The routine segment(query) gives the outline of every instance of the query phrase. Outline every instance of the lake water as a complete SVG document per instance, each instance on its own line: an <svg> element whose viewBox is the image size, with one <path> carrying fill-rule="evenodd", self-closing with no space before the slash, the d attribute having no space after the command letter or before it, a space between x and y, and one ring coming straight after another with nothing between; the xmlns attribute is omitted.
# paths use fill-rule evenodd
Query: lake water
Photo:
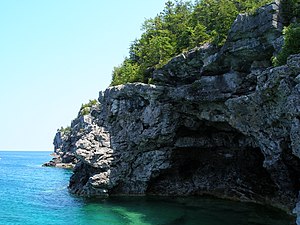
<svg viewBox="0 0 300 225"><path fill-rule="evenodd" d="M69 194L67 188L69 178L72 172L64 169L41 167L42 163L48 161L51 157L49 156L50 152L10 152L0 151L0 225L58 225L287 225L291 224L291 218L282 212L273 208L252 204L241 203L205 197L173 198L135 197L116 197L103 200L95 200L76 197Z"/></svg>

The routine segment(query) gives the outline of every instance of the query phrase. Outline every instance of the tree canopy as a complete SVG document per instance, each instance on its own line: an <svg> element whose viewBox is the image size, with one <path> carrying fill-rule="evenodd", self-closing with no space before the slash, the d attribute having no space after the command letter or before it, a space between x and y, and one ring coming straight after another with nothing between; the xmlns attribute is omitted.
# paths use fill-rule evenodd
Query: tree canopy
<svg viewBox="0 0 300 225"><path fill-rule="evenodd" d="M143 33L140 38L132 42L129 49L129 57L125 58L122 64L114 68L112 75L112 80L111 85L116 85L134 82L141 82L148 83L150 78L151 71L160 67L166 63L171 58L183 52L208 42L212 43L218 46L223 45L227 37L227 34L234 20L239 13L253 13L257 8L270 2L270 0L203 0L189 1L175 0L166 2L164 9L154 18L147 19L142 26Z"/></svg>

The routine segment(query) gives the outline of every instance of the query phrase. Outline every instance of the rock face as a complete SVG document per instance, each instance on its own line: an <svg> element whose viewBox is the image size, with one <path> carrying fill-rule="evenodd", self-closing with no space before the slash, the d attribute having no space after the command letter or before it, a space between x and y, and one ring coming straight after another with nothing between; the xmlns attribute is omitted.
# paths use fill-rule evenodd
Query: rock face
<svg viewBox="0 0 300 225"><path fill-rule="evenodd" d="M95 123L95 119L91 112L96 113L99 109L99 105L97 104L92 106L92 107L88 109L87 114L82 114L82 108L80 111L77 118L73 120L70 127L58 129L53 142L54 148L53 159L49 162L45 163L43 166L55 167L68 168L74 168L78 160L75 155L76 150L78 146L76 144L78 140L82 139L86 139L90 133L94 133L97 132L97 126Z"/></svg>
<svg viewBox="0 0 300 225"><path fill-rule="evenodd" d="M52 160L48 162L43 164L43 166L49 167L56 166L54 167L69 168L74 168L75 164L76 164L77 160L75 157L71 148L71 143L72 145L71 138L71 130L67 130L63 131L64 130L58 130L55 136L54 141L53 143L55 147L54 148L55 150L53 154L50 155L54 156Z"/></svg>
<svg viewBox="0 0 300 225"><path fill-rule="evenodd" d="M209 194L222 197L270 204L290 212L299 213L298 193L300 189L300 55L290 56L286 65L274 68L270 67L270 59L273 53L278 51L282 39L280 18L278 5L274 3L261 8L254 16L240 15L234 23L224 46L220 49L208 45L197 48L174 58L160 70L154 71L153 76L158 85L149 85L137 83L111 87L100 93L99 107L93 109L89 115L77 118L71 125L71 130L65 138L59 131L55 139L55 150L63 161L75 157L76 165L70 181L69 190L73 193L85 196L105 196L122 194L135 195L153 194L158 195L194 195Z"/></svg>

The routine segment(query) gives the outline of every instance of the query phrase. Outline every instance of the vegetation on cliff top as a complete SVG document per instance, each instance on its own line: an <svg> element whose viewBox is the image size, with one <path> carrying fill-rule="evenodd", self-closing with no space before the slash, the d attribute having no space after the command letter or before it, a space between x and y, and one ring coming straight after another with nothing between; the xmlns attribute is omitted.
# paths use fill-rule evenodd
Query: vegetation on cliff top
<svg viewBox="0 0 300 225"><path fill-rule="evenodd" d="M282 1L283 8L282 6L282 12L284 20L284 25L288 25L283 30L284 40L284 44L281 50L277 56L273 58L273 62L274 66L277 66L285 64L289 55L300 53L300 20L299 21L300 15L300 4L299 0L286 0ZM292 21L292 23L289 22Z"/></svg>
<svg viewBox="0 0 300 225"><path fill-rule="evenodd" d="M88 115L90 112L92 107L98 105L98 101L95 99L93 100L89 100L89 102L85 104L82 104L80 109L79 114L81 116Z"/></svg>
<svg viewBox="0 0 300 225"><path fill-rule="evenodd" d="M123 62L120 66L114 68L112 75L112 80L111 85L116 85L133 82L141 82L148 83L149 81L151 72L155 69L160 67L164 64L171 58L187 50L208 42L210 42L220 47L226 40L227 34L234 20L238 14L248 12L253 13L259 7L273 0L196 0L195 2L178 0L166 2L164 10L155 17L145 21L142 27L143 33L140 38L135 40L130 46L129 51L129 57L125 58Z"/></svg>
<svg viewBox="0 0 300 225"><path fill-rule="evenodd" d="M66 134L71 132L71 127L69 126L65 127L66 128L62 127L56 131L63 133L61 134Z"/></svg>
<svg viewBox="0 0 300 225"><path fill-rule="evenodd" d="M277 66L285 64L289 55L300 53L300 24L296 23L292 23L287 27L285 27L283 31L284 37L284 44L281 50L277 56L273 58L273 62L274 66Z"/></svg>

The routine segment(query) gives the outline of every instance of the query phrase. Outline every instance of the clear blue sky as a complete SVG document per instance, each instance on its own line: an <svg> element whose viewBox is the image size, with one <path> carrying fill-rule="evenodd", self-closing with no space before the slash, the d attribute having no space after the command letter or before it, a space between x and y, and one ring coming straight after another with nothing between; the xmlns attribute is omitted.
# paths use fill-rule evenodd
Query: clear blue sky
<svg viewBox="0 0 300 225"><path fill-rule="evenodd" d="M9 0L0 2L0 80L1 84L0 93L0 150L53 150L52 142L57 128L69 125L71 120L75 118L82 103L98 97L98 92L105 89L109 85L111 78L111 72L114 66L119 65L128 53L129 44L142 33L140 29L145 18L153 17L163 9L165 0L128 0L124 1L78 0Z"/></svg>

